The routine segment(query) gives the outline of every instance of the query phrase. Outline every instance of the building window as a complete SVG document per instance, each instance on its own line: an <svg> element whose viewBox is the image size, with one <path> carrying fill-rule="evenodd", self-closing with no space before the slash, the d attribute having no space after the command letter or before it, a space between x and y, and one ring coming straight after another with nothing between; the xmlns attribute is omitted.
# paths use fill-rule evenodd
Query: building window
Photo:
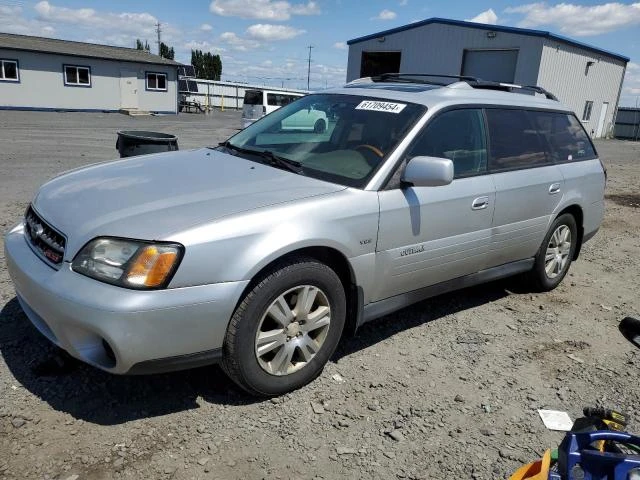
<svg viewBox="0 0 640 480"><path fill-rule="evenodd" d="M163 73L158 73L146 72L146 89L153 91L167 91L167 75Z"/></svg>
<svg viewBox="0 0 640 480"><path fill-rule="evenodd" d="M0 81L15 82L19 82L19 71L18 64L17 60L6 60L2 59L4 60L0 60Z"/></svg>
<svg viewBox="0 0 640 480"><path fill-rule="evenodd" d="M584 108L582 117L582 121L589 121L591 116L593 104L593 101L586 101Z"/></svg>
<svg viewBox="0 0 640 480"><path fill-rule="evenodd" d="M68 86L91 87L91 76L90 67L82 66L64 65L64 84Z"/></svg>

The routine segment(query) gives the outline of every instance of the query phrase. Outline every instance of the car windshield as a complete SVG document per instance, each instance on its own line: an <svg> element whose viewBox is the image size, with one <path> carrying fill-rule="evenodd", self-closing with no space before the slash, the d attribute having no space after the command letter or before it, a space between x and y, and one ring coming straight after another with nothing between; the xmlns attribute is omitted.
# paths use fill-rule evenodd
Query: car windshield
<svg viewBox="0 0 640 480"><path fill-rule="evenodd" d="M362 188L426 109L423 105L360 96L333 94L315 94L303 97L277 110L251 125L231 138L220 147L233 154L272 165L279 168L286 168L296 173L354 187Z"/></svg>

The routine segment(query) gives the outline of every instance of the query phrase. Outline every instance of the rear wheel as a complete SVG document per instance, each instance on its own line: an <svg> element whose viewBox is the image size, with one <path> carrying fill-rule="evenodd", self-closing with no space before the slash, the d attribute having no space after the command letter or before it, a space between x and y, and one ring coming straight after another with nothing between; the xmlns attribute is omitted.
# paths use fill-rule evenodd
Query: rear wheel
<svg viewBox="0 0 640 480"><path fill-rule="evenodd" d="M317 133L324 133L326 129L326 123L323 119L319 119L315 122L314 127L314 132Z"/></svg>
<svg viewBox="0 0 640 480"><path fill-rule="evenodd" d="M300 257L280 265L262 278L243 299L234 313L225 338L223 366L228 375L241 387L250 393L262 396L280 395L304 386L319 375L339 342L345 321L346 309L345 293L339 277L327 266L312 259Z"/></svg>
<svg viewBox="0 0 640 480"><path fill-rule="evenodd" d="M568 271L577 245L577 226L574 217L570 214L563 214L554 221L546 236L536 257L534 267L530 274L531 283L538 291L550 291L558 286Z"/></svg>

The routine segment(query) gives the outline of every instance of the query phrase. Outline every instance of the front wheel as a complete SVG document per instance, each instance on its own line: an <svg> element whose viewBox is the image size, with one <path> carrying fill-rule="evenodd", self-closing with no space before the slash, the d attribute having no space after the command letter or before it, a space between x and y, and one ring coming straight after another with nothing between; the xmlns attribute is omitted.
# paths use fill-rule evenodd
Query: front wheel
<svg viewBox="0 0 640 480"><path fill-rule="evenodd" d="M338 275L327 266L312 259L302 257L284 263L262 278L245 296L234 313L227 331L224 347L223 367L232 380L251 394L262 396L280 395L302 387L316 378L321 372L338 344L344 326L346 311L346 301L344 289Z"/></svg>
<svg viewBox="0 0 640 480"><path fill-rule="evenodd" d="M531 283L538 291L549 291L555 289L563 279L568 271L572 261L578 241L577 232L577 226L574 217L570 214L563 214L554 221L546 236L536 257L534 267L530 274Z"/></svg>

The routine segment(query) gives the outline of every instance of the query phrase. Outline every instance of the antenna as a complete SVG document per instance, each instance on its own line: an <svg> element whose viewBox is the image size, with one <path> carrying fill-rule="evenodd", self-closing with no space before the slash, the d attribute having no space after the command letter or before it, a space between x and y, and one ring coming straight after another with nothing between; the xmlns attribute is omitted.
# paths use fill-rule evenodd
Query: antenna
<svg viewBox="0 0 640 480"><path fill-rule="evenodd" d="M307 86L307 90L310 90L310 75L311 55L311 51L314 46L310 45L308 47L309 51L308 60L308 67Z"/></svg>
<svg viewBox="0 0 640 480"><path fill-rule="evenodd" d="M156 28L157 35L158 55L161 55L160 44L161 46L161 23L158 21L155 26Z"/></svg>

